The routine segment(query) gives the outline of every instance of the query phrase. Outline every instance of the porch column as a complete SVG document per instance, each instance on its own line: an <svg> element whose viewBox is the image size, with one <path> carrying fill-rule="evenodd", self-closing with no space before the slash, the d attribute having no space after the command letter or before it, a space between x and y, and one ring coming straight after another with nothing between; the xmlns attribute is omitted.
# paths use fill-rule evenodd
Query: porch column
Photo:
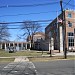
<svg viewBox="0 0 75 75"><path fill-rule="evenodd" d="M25 49L27 49L27 42L25 45Z"/></svg>
<svg viewBox="0 0 75 75"><path fill-rule="evenodd" d="M6 49L6 42L5 44L5 51Z"/></svg>
<svg viewBox="0 0 75 75"><path fill-rule="evenodd" d="M0 45L0 49L2 49L2 42Z"/></svg>
<svg viewBox="0 0 75 75"><path fill-rule="evenodd" d="M19 43L17 43L17 51L19 51Z"/></svg>
<svg viewBox="0 0 75 75"><path fill-rule="evenodd" d="M2 42L1 44L1 50L2 48Z"/></svg>
<svg viewBox="0 0 75 75"><path fill-rule="evenodd" d="M49 53L51 49L50 43L49 41Z"/></svg>
<svg viewBox="0 0 75 75"><path fill-rule="evenodd" d="M54 42L52 37L51 40L51 50L54 50Z"/></svg>
<svg viewBox="0 0 75 75"><path fill-rule="evenodd" d="M9 46L10 48L10 44L9 42Z"/></svg>
<svg viewBox="0 0 75 75"><path fill-rule="evenodd" d="M60 41L60 52L63 52L63 40L64 42L63 37L63 30L61 25L59 28L59 29Z"/></svg>
<svg viewBox="0 0 75 75"><path fill-rule="evenodd" d="M15 43L13 41L13 48L15 51Z"/></svg>
<svg viewBox="0 0 75 75"><path fill-rule="evenodd" d="M13 43L13 47L15 47L14 41Z"/></svg>
<svg viewBox="0 0 75 75"><path fill-rule="evenodd" d="M30 50L31 48L31 41L30 43Z"/></svg>

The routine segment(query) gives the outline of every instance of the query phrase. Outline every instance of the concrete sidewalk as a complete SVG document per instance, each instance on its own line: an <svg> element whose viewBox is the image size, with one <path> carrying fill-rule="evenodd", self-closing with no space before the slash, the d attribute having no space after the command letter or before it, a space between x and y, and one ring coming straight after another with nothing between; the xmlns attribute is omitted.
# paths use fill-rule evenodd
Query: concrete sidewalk
<svg viewBox="0 0 75 75"><path fill-rule="evenodd" d="M28 57L24 56L16 56L14 62L24 62L29 61ZM63 51L62 53L55 53L51 55L53 56L64 56L64 55ZM73 55L75 56L75 52L67 52L67 56L70 55L74 56ZM47 55L41 55L45 57L50 56L49 54ZM31 56L30 55L30 57L31 57Z"/></svg>
<svg viewBox="0 0 75 75"><path fill-rule="evenodd" d="M63 56L64 54L64 52L60 53L54 53L54 56ZM75 52L67 52L67 55L75 55Z"/></svg>
<svg viewBox="0 0 75 75"><path fill-rule="evenodd" d="M10 63L6 66L0 71L0 75L37 75L37 71L33 63L31 62L25 57L19 56L21 57L16 57L14 62Z"/></svg>
<svg viewBox="0 0 75 75"><path fill-rule="evenodd" d="M52 56L64 56L64 55L63 51L62 53L53 53ZM73 56L74 55L75 57L75 52L67 52L67 55L72 55ZM49 55L41 55L44 56L51 56Z"/></svg>
<svg viewBox="0 0 75 75"><path fill-rule="evenodd" d="M15 62L25 62L30 60L25 56L19 56L15 57L14 63Z"/></svg>

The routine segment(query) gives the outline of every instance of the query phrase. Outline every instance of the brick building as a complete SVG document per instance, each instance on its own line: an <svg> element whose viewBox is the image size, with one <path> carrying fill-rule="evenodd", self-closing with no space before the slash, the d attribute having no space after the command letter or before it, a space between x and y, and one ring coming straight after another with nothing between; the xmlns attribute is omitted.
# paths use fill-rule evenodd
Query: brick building
<svg viewBox="0 0 75 75"><path fill-rule="evenodd" d="M27 37L27 42L31 42L31 45L33 45L33 49L39 49L37 50L41 49L41 42L40 44L41 40L45 40L45 33L41 32L37 32L33 34L33 37L32 35ZM32 41L33 41L33 42L32 43Z"/></svg>
<svg viewBox="0 0 75 75"><path fill-rule="evenodd" d="M62 13L49 24L45 29L45 36L46 34L45 39L48 40L52 37L54 40L54 49L57 49L63 51L64 42L66 42L66 46L67 50L75 50L75 11L73 10L64 10L63 13L64 20L63 21L63 27L62 25ZM64 41L64 36L66 39L66 41ZM58 20L61 21L61 23L58 22Z"/></svg>

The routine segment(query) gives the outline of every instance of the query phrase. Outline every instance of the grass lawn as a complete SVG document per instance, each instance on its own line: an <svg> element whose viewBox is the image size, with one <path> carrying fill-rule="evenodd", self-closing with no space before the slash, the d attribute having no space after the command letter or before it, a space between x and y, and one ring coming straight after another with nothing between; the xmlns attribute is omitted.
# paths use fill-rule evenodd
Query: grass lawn
<svg viewBox="0 0 75 75"><path fill-rule="evenodd" d="M42 56L42 51L19 51L12 53L7 52L3 50L0 50L0 57L7 57L20 56L28 56L30 61L45 61L56 60L60 60L64 59L64 56L51 56L53 57L46 56L48 57ZM8 61L9 62L14 61L14 58L2 58L4 59L0 58L0 62ZM73 56L67 56L67 59L70 59L75 60L75 56L71 55ZM49 55L47 51L46 53L44 50L43 54L45 55Z"/></svg>
<svg viewBox="0 0 75 75"><path fill-rule="evenodd" d="M0 50L0 57L5 57L18 56L42 56L42 51L38 52L39 51L19 51L12 53L7 52L2 50ZM47 52L43 52L44 56L46 54L47 56Z"/></svg>
<svg viewBox="0 0 75 75"><path fill-rule="evenodd" d="M41 61L39 62L49 61L62 60L67 60L63 58L65 57L61 56L54 56L52 57L32 57L30 58L29 56L29 60L33 62L38 62ZM75 56L67 56L67 59L70 60L75 60Z"/></svg>
<svg viewBox="0 0 75 75"><path fill-rule="evenodd" d="M13 62L15 58L0 58L0 63L11 62Z"/></svg>

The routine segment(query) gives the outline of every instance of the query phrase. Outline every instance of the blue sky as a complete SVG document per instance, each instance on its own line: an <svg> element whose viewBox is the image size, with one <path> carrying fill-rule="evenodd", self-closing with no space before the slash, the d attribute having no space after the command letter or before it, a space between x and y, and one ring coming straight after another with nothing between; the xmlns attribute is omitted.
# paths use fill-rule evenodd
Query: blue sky
<svg viewBox="0 0 75 75"><path fill-rule="evenodd" d="M57 10L59 15L61 13L60 8L60 0L0 0L0 7L3 6L7 6L4 8L0 8L0 22L18 22L16 21L20 22L19 21L21 22L25 20L30 20L34 21L41 20L51 20L55 18L56 18L57 14L56 12ZM18 41L17 36L18 35L24 32L20 31L22 30L16 29L11 29L9 30L12 35L11 36L9 39L12 41L16 40L17 41ZM75 2L75 0L63 0L63 6L65 10L67 8L71 9L75 9L75 6L73 6ZM27 5L40 4L44 4L45 3L53 3L55 4L52 4L41 6L25 7L8 7L11 5ZM47 23L51 23L49 22L45 23L40 24L44 27L42 29L44 32L44 28L49 24ZM18 27L20 27L15 25L22 25L20 24L14 24L15 26L10 25L9 27L14 27L12 28ZM41 13L39 14L30 14L32 13ZM18 14L22 14L23 15L18 15ZM25 14L29 14L30 15L25 15ZM70 2L69 3L69 4L66 3ZM55 1L56 3L54 3Z"/></svg>

